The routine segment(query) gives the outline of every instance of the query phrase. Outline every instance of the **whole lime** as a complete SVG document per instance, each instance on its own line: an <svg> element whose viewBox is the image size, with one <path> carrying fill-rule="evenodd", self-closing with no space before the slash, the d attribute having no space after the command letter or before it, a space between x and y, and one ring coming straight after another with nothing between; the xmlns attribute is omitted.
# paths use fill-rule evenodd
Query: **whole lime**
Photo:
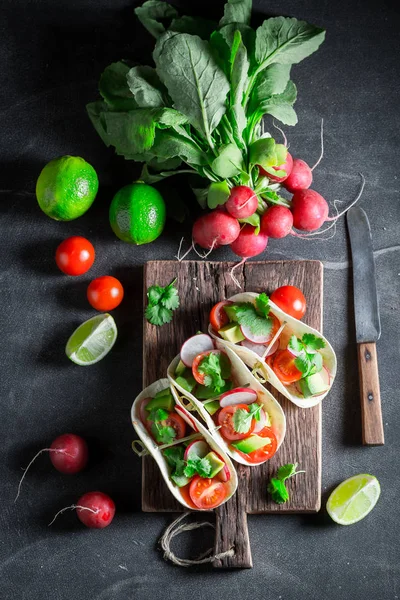
<svg viewBox="0 0 400 600"><path fill-rule="evenodd" d="M36 196L40 207L45 214L56 220L67 221L75 219L81 216L90 208L97 194L99 182L95 169L82 158L71 156L62 156L51 161L44 167L39 176L36 186Z"/></svg>
<svg viewBox="0 0 400 600"><path fill-rule="evenodd" d="M138 245L149 243L159 237L163 230L165 224L166 214L166 210L164 201L160 193L153 187L141 182L137 182L124 187L116 193L111 203L109 217L111 226L115 234L123 241L132 243Z"/></svg>

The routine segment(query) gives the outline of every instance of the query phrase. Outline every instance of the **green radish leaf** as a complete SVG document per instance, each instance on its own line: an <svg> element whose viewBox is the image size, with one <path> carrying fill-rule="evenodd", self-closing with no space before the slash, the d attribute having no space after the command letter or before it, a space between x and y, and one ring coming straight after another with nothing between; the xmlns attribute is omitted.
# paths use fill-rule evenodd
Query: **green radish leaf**
<svg viewBox="0 0 400 600"><path fill-rule="evenodd" d="M135 13L144 27L156 38L158 38L165 32L166 28L163 24L162 21L173 19L179 15L176 9L166 2L159 0L149 0L141 6L135 9Z"/></svg>
<svg viewBox="0 0 400 600"><path fill-rule="evenodd" d="M177 128L166 130L157 130L152 151L159 159L166 160L174 157L178 157L191 165L208 165L209 161L207 156L189 136L183 135L181 131L177 131Z"/></svg>
<svg viewBox="0 0 400 600"><path fill-rule="evenodd" d="M220 25L221 27L228 24L235 23L240 23L248 25L250 24L251 15L252 7L252 0L228 0L224 8L224 16L220 19Z"/></svg>
<svg viewBox="0 0 400 600"><path fill-rule="evenodd" d="M242 41L242 37L240 31L236 31L235 33L230 56L230 80L231 84L230 103L230 109L228 114L228 118L232 126L234 136L239 142L240 147L244 150L244 143L242 137L243 130L246 128L247 122L245 111L242 102L244 91L248 83L249 62L247 56L247 50Z"/></svg>
<svg viewBox="0 0 400 600"><path fill-rule="evenodd" d="M144 164L141 172L140 179L146 183L151 184L156 183L165 179L169 177L183 173L187 173L187 170L180 170L162 171L158 173L150 173L148 169L148 165Z"/></svg>
<svg viewBox="0 0 400 600"><path fill-rule="evenodd" d="M251 94L249 108L249 112L252 113L257 111L260 103L273 96L284 92L290 79L290 75L291 65L281 64L276 63L271 65L261 72L257 77Z"/></svg>
<svg viewBox="0 0 400 600"><path fill-rule="evenodd" d="M249 59L252 65L255 64L255 34L254 30L250 27L246 25L239 23L235 23L226 25L217 31L225 41L229 49L231 49L233 45L235 36L237 31L241 33L242 40L246 48Z"/></svg>
<svg viewBox="0 0 400 600"><path fill-rule="evenodd" d="M207 202L209 186L205 188L197 188L193 187L191 188L201 208L204 209L207 207Z"/></svg>
<svg viewBox="0 0 400 600"><path fill-rule="evenodd" d="M285 90L282 94L278 94L259 102L256 115L260 120L264 114L270 114L286 125L295 125L297 122L297 117L292 105L294 104L297 96L297 89L293 82L289 81L289 82Z"/></svg>
<svg viewBox="0 0 400 600"><path fill-rule="evenodd" d="M216 208L219 205L225 204L228 199L230 195L230 189L228 184L225 180L221 182L212 182L208 189L207 202L209 208L212 209Z"/></svg>
<svg viewBox="0 0 400 600"><path fill-rule="evenodd" d="M277 161L277 165L283 165L285 162L287 157L288 151L285 145L281 144L275 144L275 150Z"/></svg>
<svg viewBox="0 0 400 600"><path fill-rule="evenodd" d="M256 228L254 232L256 236L257 235L258 235L260 231L260 227L261 219L260 221L260 216L257 212L252 215L248 217L242 219L238 219L239 223L244 223L249 224Z"/></svg>
<svg viewBox="0 0 400 600"><path fill-rule="evenodd" d="M147 66L139 66L130 69L126 77L129 88L138 106L142 108L156 108L166 106L166 101L167 91L159 79L156 71L154 68Z"/></svg>
<svg viewBox="0 0 400 600"><path fill-rule="evenodd" d="M262 138L257 140L251 144L249 150L250 164L254 164L261 165L266 171L268 167L272 167L276 165L275 142L273 138Z"/></svg>
<svg viewBox="0 0 400 600"><path fill-rule="evenodd" d="M168 30L183 33L187 33L193 35L197 35L205 40L209 39L213 31L217 29L217 23L207 19L197 17L185 16L173 19L171 24Z"/></svg>
<svg viewBox="0 0 400 600"><path fill-rule="evenodd" d="M325 32L324 30L294 18L278 17L267 19L256 31L256 37L255 56L260 68L264 68L273 63L288 64L297 64L317 50L325 37Z"/></svg>
<svg viewBox="0 0 400 600"><path fill-rule="evenodd" d="M181 165L182 161L179 157L175 157L164 160L161 160L155 157L147 161L148 166L154 170L158 172L175 170Z"/></svg>
<svg viewBox="0 0 400 600"><path fill-rule="evenodd" d="M89 117L95 129L105 145L108 147L112 144L106 128L105 113L109 111L108 105L102 101L95 101L97 102L90 103L86 105L86 109Z"/></svg>
<svg viewBox="0 0 400 600"><path fill-rule="evenodd" d="M173 34L167 33L158 40L153 54L158 74L166 86L176 109L186 115L193 127L203 134L212 148L213 146L211 135L213 131L218 125L226 109L224 104L230 87L226 76L219 66L214 58L208 43L197 36L192 36L188 34Z"/></svg>
<svg viewBox="0 0 400 600"><path fill-rule="evenodd" d="M224 178L224 179L232 177L239 174L243 167L243 159L242 154L238 147L232 143L221 147L219 156L213 160L211 167L214 173L220 177Z"/></svg>
<svg viewBox="0 0 400 600"><path fill-rule="evenodd" d="M106 68L100 77L99 86L99 90L101 95L107 104L113 109L117 111L123 111L137 108L138 106L132 93L129 88L127 81L127 75L131 68L122 61L113 63Z"/></svg>

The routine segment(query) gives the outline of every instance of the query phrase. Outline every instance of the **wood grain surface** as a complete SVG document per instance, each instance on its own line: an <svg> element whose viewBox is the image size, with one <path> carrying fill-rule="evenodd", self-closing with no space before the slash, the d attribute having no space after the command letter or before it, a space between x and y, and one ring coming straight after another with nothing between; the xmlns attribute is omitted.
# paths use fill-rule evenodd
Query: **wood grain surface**
<svg viewBox="0 0 400 600"><path fill-rule="evenodd" d="M360 394L362 417L362 433L364 445L384 445L384 435L381 406L379 376L377 358L376 343L358 343L358 359L360 383Z"/></svg>
<svg viewBox="0 0 400 600"><path fill-rule="evenodd" d="M215 562L215 566L227 568L252 566L246 519L246 514L261 513L274 513L317 512L321 506L321 406L305 409L297 408L273 388L269 388L281 404L287 419L286 437L276 456L262 465L253 468L236 464L239 481L237 495L216 511L217 517L215 549L217 553L235 547L235 555ZM165 376L169 362L179 353L182 342L199 330L207 331L209 309L218 301L229 297L239 291L232 281L229 272L234 263L227 263L192 261L150 261L144 267L144 303L147 304L146 291L151 284L165 285L176 277L182 306L177 310L171 323L160 327L152 326L144 319L143 356L143 386ZM300 287L307 299L307 311L303 321L321 331L322 327L322 315L323 265L318 261L273 261L269 262L247 262L235 272L243 290L270 293L279 286L288 284ZM142 476L142 510L148 512L179 512L184 509L170 494L153 459L144 456ZM300 468L307 472L287 482L291 500L282 505L274 504L266 491L267 482L279 466L289 462L298 462Z"/></svg>

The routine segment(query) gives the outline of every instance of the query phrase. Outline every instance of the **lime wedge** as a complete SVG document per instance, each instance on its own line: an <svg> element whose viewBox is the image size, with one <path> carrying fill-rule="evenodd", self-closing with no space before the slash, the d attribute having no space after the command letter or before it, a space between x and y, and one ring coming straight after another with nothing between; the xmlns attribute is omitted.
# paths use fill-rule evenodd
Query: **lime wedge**
<svg viewBox="0 0 400 600"><path fill-rule="evenodd" d="M69 339L66 346L66 353L69 359L78 365L85 366L94 364L101 360L112 349L117 337L117 328L113 318L110 314L107 313L93 317L81 324L74 332Z"/></svg>
<svg viewBox="0 0 400 600"><path fill-rule="evenodd" d="M380 484L375 476L367 474L358 474L340 483L331 494L326 505L327 511L331 518L337 523L343 525L349 525L357 522L363 519L375 506L380 496Z"/></svg>

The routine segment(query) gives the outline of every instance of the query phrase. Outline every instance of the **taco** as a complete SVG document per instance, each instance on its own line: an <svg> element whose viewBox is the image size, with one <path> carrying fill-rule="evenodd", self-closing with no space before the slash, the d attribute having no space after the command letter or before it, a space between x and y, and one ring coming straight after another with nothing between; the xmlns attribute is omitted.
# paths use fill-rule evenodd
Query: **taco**
<svg viewBox="0 0 400 600"><path fill-rule="evenodd" d="M237 462L247 465L261 464L273 456L280 446L285 436L286 424L285 416L280 405L272 395L256 380L243 363L230 348L216 349L210 336L206 334L198 334L186 341L181 348L181 353L173 360L168 369L169 380L179 395L179 402L190 411L195 410L205 423L216 442L231 457Z"/></svg>
<svg viewBox="0 0 400 600"><path fill-rule="evenodd" d="M336 373L337 363L334 351L326 338L316 330L287 314L270 301L267 295L247 292L235 295L226 301L218 303L212 310L214 327L218 324L218 331L210 324L209 333L215 340L218 348L231 348L253 372L257 373L293 403L302 408L312 407L319 403L330 392Z"/></svg>
<svg viewBox="0 0 400 600"><path fill-rule="evenodd" d="M203 425L178 402L176 391L171 389L169 380L164 378L155 382L140 393L132 405L131 414L132 423L144 447L155 460L168 487L175 498L185 507L194 510L210 510L223 504L235 493L237 486L237 474L230 459L218 445Z"/></svg>

